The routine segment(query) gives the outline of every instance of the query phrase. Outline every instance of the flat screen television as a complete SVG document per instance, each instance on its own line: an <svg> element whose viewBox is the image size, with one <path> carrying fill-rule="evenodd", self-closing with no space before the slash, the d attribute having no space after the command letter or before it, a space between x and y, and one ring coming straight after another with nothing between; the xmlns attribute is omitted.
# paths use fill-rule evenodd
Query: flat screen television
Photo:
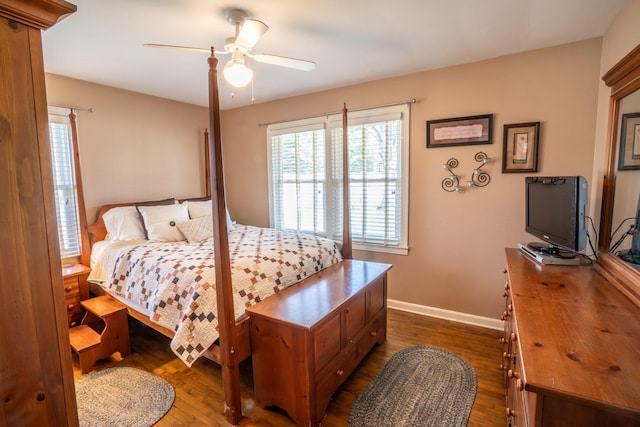
<svg viewBox="0 0 640 427"><path fill-rule="evenodd" d="M534 242L528 244L529 248L549 256L566 257L572 257L586 246L587 234L585 226L585 212L588 195L588 185L586 179L580 176L557 176L555 177L529 177L525 178L526 192L526 232L540 239L544 243Z"/></svg>

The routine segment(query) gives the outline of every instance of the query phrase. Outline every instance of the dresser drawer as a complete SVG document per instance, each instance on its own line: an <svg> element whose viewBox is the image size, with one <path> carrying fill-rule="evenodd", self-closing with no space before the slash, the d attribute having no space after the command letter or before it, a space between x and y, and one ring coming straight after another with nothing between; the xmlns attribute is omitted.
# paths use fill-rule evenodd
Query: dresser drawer
<svg viewBox="0 0 640 427"><path fill-rule="evenodd" d="M84 314L84 310L79 302L89 298L89 294L87 280L90 270L88 267L78 264L67 267L63 267L62 271L63 275L63 290L65 298L65 305L67 313L69 327L71 327L79 325Z"/></svg>
<svg viewBox="0 0 640 427"><path fill-rule="evenodd" d="M361 337L358 341L357 346L357 357L362 358L373 348L376 343L380 343L384 341L386 337L386 315L381 315L379 314L377 318L372 321L363 332Z"/></svg>
<svg viewBox="0 0 640 427"><path fill-rule="evenodd" d="M316 414L323 414L325 411L332 396L342 383L346 380L360 362L357 356L357 343L349 343L337 358L331 361L323 371L319 373L316 382Z"/></svg>
<svg viewBox="0 0 640 427"><path fill-rule="evenodd" d="M78 293L74 296L65 298L65 304L67 312L68 322L69 327L73 327L79 325L82 318L84 314L84 311L80 303L80 298Z"/></svg>
<svg viewBox="0 0 640 427"><path fill-rule="evenodd" d="M65 278L63 283L63 287L66 300L71 297L79 297L80 291L80 287L78 277L73 277L71 278Z"/></svg>
<svg viewBox="0 0 640 427"><path fill-rule="evenodd" d="M380 277L369 285L367 293L368 295L368 318L370 319L374 317L382 310L386 307L386 303L385 286L386 275L382 277Z"/></svg>
<svg viewBox="0 0 640 427"><path fill-rule="evenodd" d="M365 293L354 296L345 306L343 312L345 324L345 335L343 345L345 345L355 337L358 332L362 330L366 323L365 314Z"/></svg>
<svg viewBox="0 0 640 427"><path fill-rule="evenodd" d="M323 324L313 333L313 343L315 362L315 369L317 373L320 370L333 358L338 354L341 348L341 320L340 313L338 312L327 319L323 320Z"/></svg>

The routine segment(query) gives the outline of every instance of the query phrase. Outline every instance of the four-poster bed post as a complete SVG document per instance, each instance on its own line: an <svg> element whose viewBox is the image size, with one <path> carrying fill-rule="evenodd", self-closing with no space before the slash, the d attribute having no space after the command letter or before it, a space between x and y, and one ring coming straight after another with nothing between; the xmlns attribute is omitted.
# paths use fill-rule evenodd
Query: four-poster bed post
<svg viewBox="0 0 640 427"><path fill-rule="evenodd" d="M213 222L215 232L213 237L214 247L217 302L217 313L219 325L219 336L220 358L224 397L224 410L227 421L236 425L242 417L240 391L239 360L236 353L236 344L237 334L232 333L235 323L233 293L231 275L225 200L221 142L220 135L220 122L219 99L217 80L217 66L218 62L212 47L211 55L208 59L209 67L209 121L211 132L209 136L209 154L210 158Z"/></svg>
<svg viewBox="0 0 640 427"><path fill-rule="evenodd" d="M88 225L85 212L86 211L80 165L78 137L77 128L76 115L72 107L69 116L72 139L76 187L77 207L79 214L79 226L81 231L80 235L81 239L81 245L80 264L86 266L90 266L90 245L88 233L85 231Z"/></svg>
<svg viewBox="0 0 640 427"><path fill-rule="evenodd" d="M344 103L342 113L342 132L343 142L342 150L343 156L342 160L343 180L343 239L342 254L344 259L352 259L352 252L350 226L350 206L349 187L348 183L349 179L348 156L348 120L346 103Z"/></svg>
<svg viewBox="0 0 640 427"><path fill-rule="evenodd" d="M211 182L210 169L209 162L210 164L209 143L209 134L208 129L205 129L204 133L204 137L205 163L204 161L205 169L205 196L211 196Z"/></svg>

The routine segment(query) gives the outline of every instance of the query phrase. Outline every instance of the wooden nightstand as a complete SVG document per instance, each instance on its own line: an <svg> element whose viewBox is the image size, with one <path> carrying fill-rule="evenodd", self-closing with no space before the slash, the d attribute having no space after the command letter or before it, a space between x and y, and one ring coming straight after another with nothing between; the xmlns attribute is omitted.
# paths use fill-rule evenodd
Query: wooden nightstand
<svg viewBox="0 0 640 427"><path fill-rule="evenodd" d="M75 264L69 267L63 267L62 269L65 298L65 304L67 308L68 322L68 327L73 327L79 325L84 314L80 301L85 300L89 298L89 292L87 279L90 272L90 268L80 264Z"/></svg>

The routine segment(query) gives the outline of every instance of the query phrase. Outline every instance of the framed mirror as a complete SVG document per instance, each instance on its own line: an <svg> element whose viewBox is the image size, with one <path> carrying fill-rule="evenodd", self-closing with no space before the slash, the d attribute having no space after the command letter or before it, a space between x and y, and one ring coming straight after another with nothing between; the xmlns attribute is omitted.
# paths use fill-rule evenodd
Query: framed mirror
<svg viewBox="0 0 640 427"><path fill-rule="evenodd" d="M600 228L600 240L596 268L615 286L629 297L636 305L640 306L640 229L639 211L640 207L640 45L639 45L603 76L603 81L611 88L606 157L606 166L604 179Z"/></svg>

